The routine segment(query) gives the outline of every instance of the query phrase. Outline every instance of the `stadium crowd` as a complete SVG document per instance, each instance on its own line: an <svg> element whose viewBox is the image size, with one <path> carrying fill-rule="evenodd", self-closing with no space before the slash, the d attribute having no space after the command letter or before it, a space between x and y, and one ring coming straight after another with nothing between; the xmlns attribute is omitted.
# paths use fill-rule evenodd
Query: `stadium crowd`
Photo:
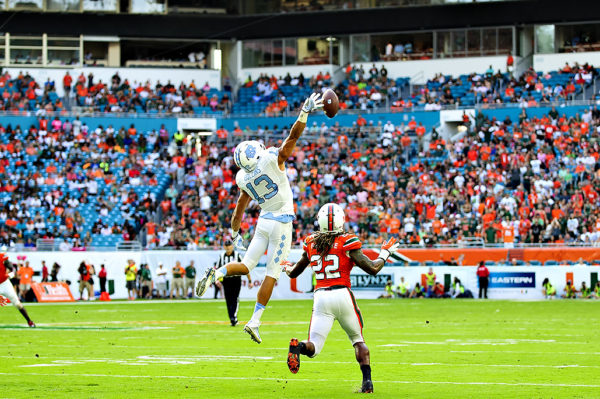
<svg viewBox="0 0 600 399"><path fill-rule="evenodd" d="M37 82L28 72L22 72L13 77L6 71L0 78L0 110L21 113L25 111L35 111L38 115L66 111L65 102L74 100L73 105L79 106L86 112L119 113L138 112L169 114L199 114L232 110L231 88L227 82L221 91L212 88L206 83L202 85L195 82L181 83L177 86L169 80L165 83L158 82L153 85L148 82L130 81L119 76L118 72L113 75L110 82L103 82L90 73L86 76L82 73L78 76L71 76L67 71L63 78L62 85L66 98L58 97L56 83L49 78L43 83Z"/></svg>
<svg viewBox="0 0 600 399"><path fill-rule="evenodd" d="M34 248L37 239L63 238L60 250L79 249L100 244L94 240L100 237L110 238L110 244L135 238L138 231L155 212L158 200L163 194L168 178L165 173L172 167L167 147L176 145L163 125L159 131L138 132L134 125L117 129L110 126L91 129L77 118L73 120L48 119L41 117L38 123L27 128L0 125L0 177L3 183L0 189L0 245L11 247L18 243Z"/></svg>
<svg viewBox="0 0 600 399"><path fill-rule="evenodd" d="M407 125L373 124L361 116L349 127L314 125L308 128L288 166L298 219L295 225L297 243L313 229L314 215L320 204L333 200L347 208L348 228L358 233L365 242L374 245L391 235L408 245L454 244L466 237L481 237L484 241L512 246L516 242L539 243L584 242L590 244L600 243L599 182L598 166L600 111L595 107L568 118L554 109L541 118L529 117L525 108L517 120L490 120L480 112L464 139L448 144L433 130L430 136L414 118ZM62 250L98 245L101 236L133 239L142 227L147 247L216 247L229 232L229 219L237 198L231 140L221 139L202 147L201 155L186 150L184 137L162 130L139 133L135 127L115 129L111 126L91 129L77 119L72 121L40 118L38 125L27 128L0 126L0 175L5 183L0 189L0 244L34 246L37 238L67 238ZM287 133L286 127L245 133L239 137L270 138L266 145L278 145ZM255 203L246 215L242 229L249 239L259 211ZM221 129L221 137L239 136Z"/></svg>
<svg viewBox="0 0 600 399"><path fill-rule="evenodd" d="M345 69L346 78L338 83L334 88L339 100L340 109L365 110L390 106L395 102L399 105L402 100L403 88L408 85L408 78L390 79L385 65L378 68L374 65L366 71L363 66L353 66L349 64ZM278 77L264 74L253 80L249 76L240 92L243 99L243 91L251 91L251 101L262 104L267 104L261 112L266 116L279 116L288 111L296 111L302 103L306 93L325 90L331 86L332 78L329 72L319 72L316 76L306 77L301 73L294 77L289 74ZM412 103L402 103L403 107L413 106ZM290 88L300 88L304 90L294 91Z"/></svg>
<svg viewBox="0 0 600 399"><path fill-rule="evenodd" d="M416 105L422 105L431 110L444 106L453 105L467 105L475 103L486 104L516 103L523 107L532 107L557 101L571 100L575 99L576 95L582 92L584 87L588 87L599 73L597 69L588 64L580 65L576 63L572 66L567 63L561 70L545 73L537 72L530 68L517 79L510 73L503 73L499 70L495 72L491 65L484 73L473 73L456 77L442 74L438 74L425 85L411 94L412 102Z"/></svg>
<svg viewBox="0 0 600 399"><path fill-rule="evenodd" d="M349 229L358 233L363 241L375 245L390 236L396 236L401 243L428 246L436 244L454 244L466 237L480 237L489 243L503 243L507 248L517 242L542 243L584 242L592 245L600 242L599 181L597 164L600 151L599 134L600 111L595 107L572 117L561 116L555 108L542 118L531 117L523 110L518 120L490 120L480 113L466 137L454 143L446 143L434 130L429 141L416 134L417 122L413 120L407 126L369 126L359 118L356 124L349 128L322 126L303 139L287 170L293 190L298 221L295 223L297 243L313 229L314 215L320 203L337 202L346 208ZM235 169L231 155L233 149L220 142L204 147L201 158L183 157L172 187L160 206L165 218L162 224L163 234L150 234L148 241L151 246L171 245L191 248L216 245L228 232L230 215L237 199L238 191L234 183ZM246 215L242 229L249 239L259 210L255 204ZM288 130L280 129L272 133L283 138ZM276 139L265 144L278 145Z"/></svg>
<svg viewBox="0 0 600 399"><path fill-rule="evenodd" d="M0 109L13 112L34 111L38 114L60 113L74 105L86 112L117 113L201 114L224 113L249 113L267 116L280 116L298 109L306 95L313 91L324 90L332 85L332 77L328 71L307 78L301 73L297 76L288 75L277 77L264 74L255 79L248 77L240 89L234 105L231 86L226 78L223 90L212 89L207 83L200 85L193 81L176 85L170 82L151 84L121 78L117 71L108 83L97 79L92 74L72 76L67 71L62 82L65 98L57 96L56 83L49 79L42 84L27 73L20 72L15 78L5 72L0 78ZM391 79L384 64L379 67L374 64L366 69L361 65L348 64L345 69L345 78L334 87L340 101L340 109L365 110L387 107L394 111L415 107L426 110L438 110L445 106L483 104L516 103L523 107L530 107L555 101L572 100L591 84L598 72L592 65L566 64L561 70L543 74L530 69L517 79L510 73L502 73L490 67L484 72L458 76L438 74L424 85L415 85L410 93L408 78Z"/></svg>
<svg viewBox="0 0 600 399"><path fill-rule="evenodd" d="M580 65L576 63L572 66L567 63L561 70L545 73L538 72L530 69L516 79L511 72L494 71L491 65L486 71L457 77L440 73L422 85L413 85L413 91L409 92L409 78L391 79L384 64L379 67L375 64L366 69L361 65L348 64L345 69L345 79L339 82L334 88L339 99L340 109L359 110L364 111L379 108L388 108L395 112L407 109L439 110L443 107L479 104L484 105L512 103L525 108L561 101L574 100L584 89L590 87L599 70L588 64ZM266 116L280 116L298 109L307 90L318 91L324 90L330 86L332 80L329 72L319 73L313 77L304 77L303 73L293 78L289 73L283 77L270 76L263 74L253 81L249 76L240 92L240 98L262 106L250 109ZM294 92L288 89L300 87L306 90Z"/></svg>

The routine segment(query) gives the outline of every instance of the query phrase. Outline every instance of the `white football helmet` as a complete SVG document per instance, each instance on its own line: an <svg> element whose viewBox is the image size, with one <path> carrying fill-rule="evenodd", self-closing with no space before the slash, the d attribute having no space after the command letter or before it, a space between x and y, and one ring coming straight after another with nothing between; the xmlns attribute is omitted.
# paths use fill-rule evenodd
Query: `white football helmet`
<svg viewBox="0 0 600 399"><path fill-rule="evenodd" d="M343 232L344 228L345 218L345 214L342 208L337 204L331 203L327 203L320 208L317 218L319 226L321 232L328 233L338 233Z"/></svg>
<svg viewBox="0 0 600 399"><path fill-rule="evenodd" d="M234 153L234 162L239 168L244 169L247 173L252 172L255 168L257 164L260 157L265 150L265 146L261 143L257 141L244 141L236 146Z"/></svg>

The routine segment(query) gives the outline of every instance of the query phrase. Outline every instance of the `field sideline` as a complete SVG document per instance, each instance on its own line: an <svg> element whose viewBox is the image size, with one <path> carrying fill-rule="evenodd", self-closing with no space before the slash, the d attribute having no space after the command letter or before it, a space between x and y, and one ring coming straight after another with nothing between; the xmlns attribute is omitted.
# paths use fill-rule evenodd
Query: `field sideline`
<svg viewBox="0 0 600 399"><path fill-rule="evenodd" d="M0 348L0 377L3 381L0 398L154 398L177 397L213 398L343 398L359 389L361 377L351 345L337 324L332 331L322 353L315 359L302 358L300 373L292 376L284 362L290 337L306 338L312 301L277 301L273 300L265 313L261 345L254 344L242 330L243 323L234 328L228 326L224 301L129 302L28 306L29 312L39 328L26 329L20 314L12 307L0 308L0 332L3 344ZM600 302L559 300L532 302L454 300L358 300L365 322L364 336L370 348L376 397L384 398L417 397L446 398L467 397L496 398L600 397L600 341L597 334L600 323ZM254 302L246 301L240 304L240 319L249 317Z"/></svg>

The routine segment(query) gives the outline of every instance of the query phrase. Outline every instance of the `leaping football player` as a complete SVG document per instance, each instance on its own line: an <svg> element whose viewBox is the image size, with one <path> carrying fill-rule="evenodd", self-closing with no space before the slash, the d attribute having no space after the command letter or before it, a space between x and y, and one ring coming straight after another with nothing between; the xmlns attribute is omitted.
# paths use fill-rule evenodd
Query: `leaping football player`
<svg viewBox="0 0 600 399"><path fill-rule="evenodd" d="M368 393L374 392L371 378L370 355L362 334L363 324L362 316L351 290L350 273L355 264L370 275L375 275L381 270L390 254L397 251L399 244L392 238L383 244L376 260L372 261L361 250L362 244L356 235L344 232L345 215L343 209L337 204L329 203L320 208L317 218L319 231L307 237L303 245L304 252L297 264L285 266L285 270L290 278L296 278L309 266L314 271L316 278L313 309L307 340L299 342L295 337L291 339L287 361L289 370L294 374L299 371L301 354L312 358L319 354L336 319L347 334L355 349L355 355L363 375L361 392Z"/></svg>
<svg viewBox="0 0 600 399"><path fill-rule="evenodd" d="M292 241L292 223L295 218L292 193L286 172L285 162L291 156L297 142L305 128L309 113L323 107L323 102L319 94L313 93L304 103L298 118L292 127L290 133L279 148L272 147L267 149L258 141L245 141L236 146L234 153L234 162L240 169L236 176L236 183L241 191L231 220L232 236L235 247L241 251L246 251L240 232L242 217L251 200L256 201L261 209L254 235L242 262L231 262L216 270L209 268L196 287L196 293L200 298L214 281L226 276L246 275L255 268L263 254L267 251L266 275L257 295L257 300L253 314L244 329L256 343L262 343L259 331L262 314L272 294L274 286L280 275L282 262L287 259Z"/></svg>
<svg viewBox="0 0 600 399"><path fill-rule="evenodd" d="M35 327L35 323L30 319L26 310L20 301L11 283L9 274L13 273L13 268L11 263L3 253L0 253L0 306L5 306L7 297L13 305L18 308L20 312L26 320L29 327Z"/></svg>

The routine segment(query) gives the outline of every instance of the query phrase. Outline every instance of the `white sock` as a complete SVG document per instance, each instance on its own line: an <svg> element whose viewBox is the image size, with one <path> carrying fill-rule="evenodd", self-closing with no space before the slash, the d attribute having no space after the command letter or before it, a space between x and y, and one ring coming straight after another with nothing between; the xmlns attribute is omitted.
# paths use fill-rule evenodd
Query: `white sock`
<svg viewBox="0 0 600 399"><path fill-rule="evenodd" d="M260 324L260 320L264 311L265 307L265 306L257 302L255 305L255 309L249 324L254 325L258 325Z"/></svg>
<svg viewBox="0 0 600 399"><path fill-rule="evenodd" d="M223 267L216 269L215 274L215 280L218 280L226 276L227 274L227 269L224 265Z"/></svg>

